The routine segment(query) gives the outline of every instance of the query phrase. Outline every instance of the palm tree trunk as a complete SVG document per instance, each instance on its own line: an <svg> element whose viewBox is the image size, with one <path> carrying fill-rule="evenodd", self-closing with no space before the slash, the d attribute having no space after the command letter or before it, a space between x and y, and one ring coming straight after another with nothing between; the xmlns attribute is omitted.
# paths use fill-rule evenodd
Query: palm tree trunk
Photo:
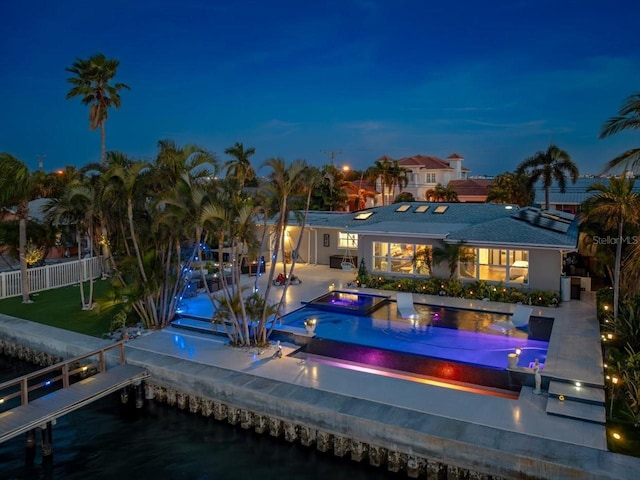
<svg viewBox="0 0 640 480"><path fill-rule="evenodd" d="M549 186L545 186L545 209L548 210L549 210L550 206L550 190Z"/></svg>
<svg viewBox="0 0 640 480"><path fill-rule="evenodd" d="M77 238L78 254L78 269L79 279L78 277L81 302L82 309L85 311L86 307L84 295L83 280L84 273L82 261L82 252L81 235L78 230L76 233Z"/></svg>
<svg viewBox="0 0 640 480"><path fill-rule="evenodd" d="M101 164L104 165L106 161L106 139L105 122L104 119L101 123L100 127L101 143Z"/></svg>
<svg viewBox="0 0 640 480"><path fill-rule="evenodd" d="M26 241L27 215L20 215L19 222L19 252L21 275L21 282L23 303L31 303L28 273L26 258L26 247L27 239ZM28 206L24 204L20 206L22 211L26 206L26 210L28 216Z"/></svg>
<svg viewBox="0 0 640 480"><path fill-rule="evenodd" d="M618 232L618 241L616 247L616 254L614 276L614 288L613 311L614 319L617 319L618 309L619 292L621 259L622 250L623 230L623 222L622 219L619 223Z"/></svg>

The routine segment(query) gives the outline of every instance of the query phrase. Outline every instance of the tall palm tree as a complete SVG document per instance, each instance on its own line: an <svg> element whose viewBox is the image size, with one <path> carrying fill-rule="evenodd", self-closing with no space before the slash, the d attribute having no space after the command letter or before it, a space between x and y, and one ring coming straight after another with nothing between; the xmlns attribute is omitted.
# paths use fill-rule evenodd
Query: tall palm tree
<svg viewBox="0 0 640 480"><path fill-rule="evenodd" d="M27 243L27 223L29 215L29 202L39 196L39 191L43 188L41 183L42 177L38 172L31 172L24 163L9 153L1 152L0 157L0 207L9 207L16 206L16 215L19 226L19 256L21 272L22 294L23 303L31 303L26 257Z"/></svg>
<svg viewBox="0 0 640 480"><path fill-rule="evenodd" d="M101 162L104 163L106 158L106 142L105 123L108 117L109 108L119 108L121 104L120 90L130 90L130 87L123 83L110 84L116 74L120 62L115 59L107 59L104 54L99 53L87 59L77 59L66 71L72 73L73 77L68 78L68 82L73 85L67 94L67 99L77 96L81 97L82 103L89 106L89 125L91 130L100 129L101 141Z"/></svg>
<svg viewBox="0 0 640 480"><path fill-rule="evenodd" d="M545 191L545 209L549 209L549 194L552 183L556 181L563 194L566 190L567 173L574 184L580 175L577 167L567 152L552 144L546 151L539 151L533 156L523 161L516 169L516 174L526 173L529 178L529 185L533 186L538 180L542 180Z"/></svg>
<svg viewBox="0 0 640 480"><path fill-rule="evenodd" d="M636 130L640 129L640 93L637 93L627 98L621 107L617 115L608 119L602 127L599 137L604 138L622 131L629 130ZM634 167L640 163L640 148L633 148L619 155L607 163L606 171L623 164Z"/></svg>
<svg viewBox="0 0 640 480"><path fill-rule="evenodd" d="M608 229L617 228L616 254L614 268L614 317L617 317L619 298L620 275L622 255L622 249L624 241L623 233L625 224L636 225L640 222L640 194L633 191L635 179L621 177L611 177L608 185L598 183L590 185L587 190L596 193L583 203L585 221L596 219L603 220L603 228Z"/></svg>
<svg viewBox="0 0 640 480"><path fill-rule="evenodd" d="M256 176L256 173L249 160L251 156L255 154L255 148L251 147L245 150L242 142L236 142L233 147L225 149L224 153L234 158L225 163L226 173L227 178L231 177L235 177L239 184L241 190L247 181L255 180Z"/></svg>

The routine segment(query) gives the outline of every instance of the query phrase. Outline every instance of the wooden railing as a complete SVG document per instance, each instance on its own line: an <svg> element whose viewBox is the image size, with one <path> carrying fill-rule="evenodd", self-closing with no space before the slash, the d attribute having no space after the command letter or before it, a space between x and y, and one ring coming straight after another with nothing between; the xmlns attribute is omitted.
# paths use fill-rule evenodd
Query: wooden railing
<svg viewBox="0 0 640 480"><path fill-rule="evenodd" d="M94 279L100 276L102 272L102 257L93 257L72 261L66 261L41 267L29 268L27 272L29 280L29 286L30 292L36 292L71 285L94 278ZM0 273L0 298L7 298L22 295L21 271L18 270Z"/></svg>
<svg viewBox="0 0 640 480"><path fill-rule="evenodd" d="M77 381L99 373L105 372L107 367L106 352L117 349L119 353L119 364L125 364L124 340L77 357L67 360L0 384L0 410L4 412L3 406L8 406L8 402L15 398L20 397L22 406L28 404L34 392L41 393L50 387L56 387L53 389L65 388ZM11 405L11 409L18 405ZM61 385L56 386L59 381Z"/></svg>

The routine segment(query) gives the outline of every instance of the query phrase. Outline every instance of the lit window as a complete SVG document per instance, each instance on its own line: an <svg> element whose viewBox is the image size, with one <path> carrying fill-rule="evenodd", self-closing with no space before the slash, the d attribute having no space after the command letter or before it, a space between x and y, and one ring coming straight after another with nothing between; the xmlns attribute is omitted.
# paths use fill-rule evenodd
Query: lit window
<svg viewBox="0 0 640 480"><path fill-rule="evenodd" d="M429 205L421 205L416 208L415 213L422 213L426 212L429 208Z"/></svg>
<svg viewBox="0 0 640 480"><path fill-rule="evenodd" d="M396 210L396 212L405 212L411 208L411 205L406 204L399 206Z"/></svg>
<svg viewBox="0 0 640 480"><path fill-rule="evenodd" d="M354 218L354 220L365 220L369 218L375 212L364 212L357 214Z"/></svg>
<svg viewBox="0 0 640 480"><path fill-rule="evenodd" d="M344 232L339 232L338 237L338 248L352 248L357 249L358 245L358 235L356 234Z"/></svg>
<svg viewBox="0 0 640 480"><path fill-rule="evenodd" d="M448 205L439 205L441 206L437 206L433 211L434 214L442 214L448 209Z"/></svg>

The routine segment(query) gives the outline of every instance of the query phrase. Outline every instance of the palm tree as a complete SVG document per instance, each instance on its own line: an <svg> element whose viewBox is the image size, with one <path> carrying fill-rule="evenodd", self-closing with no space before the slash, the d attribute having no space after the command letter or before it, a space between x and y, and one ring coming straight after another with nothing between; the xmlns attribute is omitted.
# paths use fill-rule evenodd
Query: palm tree
<svg viewBox="0 0 640 480"><path fill-rule="evenodd" d="M101 163L105 163L106 155L106 142L105 123L108 117L108 109L112 107L119 108L121 104L120 90L130 90L130 87L123 83L110 84L116 73L120 62L115 59L107 59L101 52L87 59L77 59L71 67L65 69L75 76L68 78L68 82L73 85L67 94L67 99L77 96L81 97L82 103L90 106L89 115L90 130L100 129L101 139Z"/></svg>
<svg viewBox="0 0 640 480"><path fill-rule="evenodd" d="M249 158L255 154L255 148L252 147L245 150L242 142L236 142L233 147L225 149L224 153L233 157L233 158L224 164L223 168L226 168L226 172L227 180L230 176L236 178L241 190L247 181L250 181L256 179L256 173L251 164Z"/></svg>
<svg viewBox="0 0 640 480"><path fill-rule="evenodd" d="M622 247L624 242L623 231L625 224L636 225L640 222L640 194L633 191L635 179L620 177L611 177L608 186L601 183L592 184L586 191L597 192L584 202L584 221L596 219L601 219L605 229L617 228L616 251L614 270L614 317L617 317L619 296L620 274L622 255Z"/></svg>
<svg viewBox="0 0 640 480"><path fill-rule="evenodd" d="M640 92L628 97L621 107L617 116L615 116L606 121L601 130L599 137L604 138L622 131L640 129ZM635 167L640 163L640 148L633 148L619 155L607 163L606 171L623 164Z"/></svg>
<svg viewBox="0 0 640 480"><path fill-rule="evenodd" d="M29 202L39 196L39 192L42 188L41 182L42 176L37 172L30 172L27 166L11 154L2 152L0 156L0 199L0 206L9 207L16 206L16 215L19 225L19 254L21 273L22 293L23 303L31 303L26 257L27 243L27 223L29 215Z"/></svg>
<svg viewBox="0 0 640 480"><path fill-rule="evenodd" d="M75 224L78 249L78 260L82 258L82 235L84 231L91 252L93 248L93 236L95 220L99 203L96 197L96 192L88 181L82 182L78 180L72 183L62 195L49 201L46 208L48 221L57 226L64 224ZM89 299L85 301L83 278L84 274L81 267L79 270L79 284L82 310L88 310L93 308L93 296L94 278L92 271L89 276Z"/></svg>
<svg viewBox="0 0 640 480"><path fill-rule="evenodd" d="M579 174L578 168L572 160L567 152L552 144L546 151L539 151L533 156L523 161L516 169L516 174L526 173L529 178L528 186L533 186L538 180L542 180L545 191L545 209L549 209L549 192L553 181L557 182L562 193L566 192L566 175L568 174L574 184L577 181Z"/></svg>

